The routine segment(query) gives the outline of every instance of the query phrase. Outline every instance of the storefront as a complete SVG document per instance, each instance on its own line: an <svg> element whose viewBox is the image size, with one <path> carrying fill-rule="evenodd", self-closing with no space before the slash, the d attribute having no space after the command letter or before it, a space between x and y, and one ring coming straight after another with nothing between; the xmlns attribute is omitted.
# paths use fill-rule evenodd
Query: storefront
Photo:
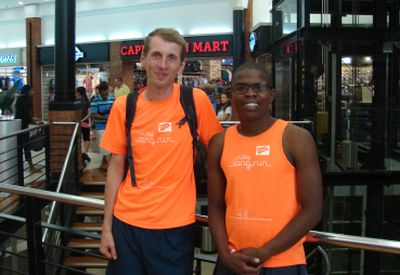
<svg viewBox="0 0 400 275"><path fill-rule="evenodd" d="M89 44L76 45L75 51L76 71L76 87L83 86L86 88L88 97L89 99L94 93L95 87L102 81L109 81L110 70L109 57L109 43L93 43ZM54 47L39 47L39 53L42 75L41 85L42 89L42 117L47 120L48 114L48 104L54 100L54 81L55 77L54 62Z"/></svg>
<svg viewBox="0 0 400 275"><path fill-rule="evenodd" d="M218 35L214 36L207 36L185 37L186 42L187 62L183 73L178 76L179 83L189 86L195 87L199 87L211 81L219 81L225 85L230 83L232 74L233 64L232 58L233 54L232 35ZM133 89L138 90L146 84L146 74L140 63L140 56L144 46L144 40L122 41L120 48L120 55L123 62L132 62L132 67Z"/></svg>
<svg viewBox="0 0 400 275"><path fill-rule="evenodd" d="M26 51L20 47L15 49L0 49L0 90L5 91L20 91L22 87L27 81L26 77L27 77L26 65L24 52Z"/></svg>

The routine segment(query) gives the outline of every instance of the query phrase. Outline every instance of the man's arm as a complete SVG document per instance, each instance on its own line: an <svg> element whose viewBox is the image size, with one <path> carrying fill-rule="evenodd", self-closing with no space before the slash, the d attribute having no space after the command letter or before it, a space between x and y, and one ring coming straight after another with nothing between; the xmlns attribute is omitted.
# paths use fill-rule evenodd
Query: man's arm
<svg viewBox="0 0 400 275"><path fill-rule="evenodd" d="M233 254L229 249L227 235L226 236L225 214L226 209L225 200L226 179L220 166L220 162L223 146L225 132L223 132L213 137L209 143L208 152L208 209L209 225L213 239L218 251L219 257L225 267L234 272L240 274L244 273L253 274L257 274L257 269L246 264L252 262L254 266L258 260L238 252Z"/></svg>
<svg viewBox="0 0 400 275"><path fill-rule="evenodd" d="M283 139L283 146L288 159L294 164L296 171L296 179L298 187L298 200L301 206L301 210L282 230L276 237L259 249L248 248L243 250L244 253L254 256L260 257L262 264L272 256L282 252L289 248L305 235L320 221L322 213L322 181L317 154L317 150L312 137L309 132L299 127L289 124L285 131Z"/></svg>
<svg viewBox="0 0 400 275"><path fill-rule="evenodd" d="M123 180L125 159L125 155L117 155L113 154L107 171L107 177L104 194L105 203L101 242L100 247L100 251L103 255L109 259L116 259L117 256L115 248L114 239L112 233L112 225L113 211L116 199L117 194L119 187Z"/></svg>

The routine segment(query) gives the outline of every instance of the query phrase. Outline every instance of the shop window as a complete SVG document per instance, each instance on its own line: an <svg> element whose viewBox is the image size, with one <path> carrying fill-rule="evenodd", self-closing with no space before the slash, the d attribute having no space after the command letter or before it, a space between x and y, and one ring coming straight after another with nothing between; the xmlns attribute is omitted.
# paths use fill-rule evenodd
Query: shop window
<svg viewBox="0 0 400 275"><path fill-rule="evenodd" d="M76 73L75 78L76 82L75 87L83 86L86 88L88 99L95 95L95 88L101 81L105 81L109 82L109 75L110 67L108 63L94 64L82 64L78 63L76 66ZM41 86L42 96L42 118L46 121L48 118L49 103L55 100L55 71L53 65L42 66L42 82Z"/></svg>
<svg viewBox="0 0 400 275"><path fill-rule="evenodd" d="M372 80L373 71L372 66L372 58L369 56L348 56L342 58L342 62L341 66L342 72L340 111L339 116L339 125L337 149L337 162L345 169L365 169L368 165L372 130L372 112L373 110L372 101L374 94L374 88Z"/></svg>
<svg viewBox="0 0 400 275"><path fill-rule="evenodd" d="M26 84L26 66L14 66L10 67L0 67L0 91L19 91L21 90L23 85Z"/></svg>

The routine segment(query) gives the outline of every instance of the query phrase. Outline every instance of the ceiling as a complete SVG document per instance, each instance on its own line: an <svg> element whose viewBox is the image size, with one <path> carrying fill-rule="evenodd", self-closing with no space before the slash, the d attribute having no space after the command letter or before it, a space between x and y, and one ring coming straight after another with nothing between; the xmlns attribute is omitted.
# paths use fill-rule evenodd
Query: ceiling
<svg viewBox="0 0 400 275"><path fill-rule="evenodd" d="M54 0L0 0L0 10L3 9L7 9L20 7L26 5L33 4L37 4L50 2L54 2Z"/></svg>

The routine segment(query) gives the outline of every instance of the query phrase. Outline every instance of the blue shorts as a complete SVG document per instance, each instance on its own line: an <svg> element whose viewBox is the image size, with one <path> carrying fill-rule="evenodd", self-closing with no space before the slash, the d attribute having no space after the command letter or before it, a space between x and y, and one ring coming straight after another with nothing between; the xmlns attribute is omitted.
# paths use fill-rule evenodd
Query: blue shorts
<svg viewBox="0 0 400 275"><path fill-rule="evenodd" d="M294 265L296 266L291 266L272 268L263 268L259 275L308 275L307 270L305 265ZM224 267L218 259L214 270L213 275L235 275L235 274Z"/></svg>
<svg viewBox="0 0 400 275"><path fill-rule="evenodd" d="M194 249L193 242L193 225L186 226L168 229L145 229L129 225L113 217L112 229L117 253L117 260L110 260L106 272L107 275L133 274L138 275L163 275L176 274L189 275L193 274Z"/></svg>

